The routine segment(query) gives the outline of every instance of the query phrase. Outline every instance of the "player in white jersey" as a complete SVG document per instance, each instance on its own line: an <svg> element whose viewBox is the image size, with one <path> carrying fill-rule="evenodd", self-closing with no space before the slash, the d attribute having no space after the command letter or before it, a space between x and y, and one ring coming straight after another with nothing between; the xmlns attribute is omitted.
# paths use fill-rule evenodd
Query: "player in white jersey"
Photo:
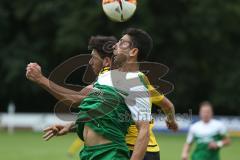
<svg viewBox="0 0 240 160"><path fill-rule="evenodd" d="M230 144L230 140L228 136L227 135L227 130L226 128L220 121L213 119L213 112L212 105L208 102L204 102L200 104L200 110L199 114L201 120L195 123L190 127L186 142L184 146L182 156L182 160L188 160L189 158L189 154L191 146L191 145L194 141L196 143L196 147L191 157L192 160L218 160L220 159L219 155L219 151L222 147L227 145Z"/></svg>

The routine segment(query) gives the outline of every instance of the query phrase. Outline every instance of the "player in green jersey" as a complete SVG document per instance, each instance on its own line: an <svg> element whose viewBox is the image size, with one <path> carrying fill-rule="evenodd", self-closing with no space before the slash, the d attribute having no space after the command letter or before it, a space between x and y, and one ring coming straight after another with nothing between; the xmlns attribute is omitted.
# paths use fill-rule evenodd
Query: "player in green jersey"
<svg viewBox="0 0 240 160"><path fill-rule="evenodd" d="M196 147L191 157L192 160L218 160L220 159L219 152L221 148L229 144L230 140L227 134L227 130L226 128L220 121L213 119L213 112L212 105L208 102L204 102L200 104L200 110L199 114L201 120L195 123L190 127L186 142L184 146L182 156L182 160L188 160L190 151L191 145L194 141L196 143Z"/></svg>

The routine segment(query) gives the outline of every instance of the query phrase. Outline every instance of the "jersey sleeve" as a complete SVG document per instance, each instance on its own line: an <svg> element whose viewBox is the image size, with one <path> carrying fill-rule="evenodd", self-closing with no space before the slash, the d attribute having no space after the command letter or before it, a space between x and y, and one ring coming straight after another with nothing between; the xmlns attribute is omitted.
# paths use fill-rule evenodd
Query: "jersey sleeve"
<svg viewBox="0 0 240 160"><path fill-rule="evenodd" d="M160 93L151 85L148 86L148 87L151 97L151 99L152 103L158 106L160 106L161 104L162 99L163 101L164 95Z"/></svg>
<svg viewBox="0 0 240 160"><path fill-rule="evenodd" d="M160 106L162 99L163 101L164 95L162 94L154 88L154 86L150 84L150 82L146 75L145 76L142 72L140 76L142 78L143 82L144 83L145 83L150 94L151 98L151 102L156 105L159 106Z"/></svg>
<svg viewBox="0 0 240 160"><path fill-rule="evenodd" d="M187 139L186 138L186 143L189 144L193 143L194 137L194 131L192 126L191 126L188 132Z"/></svg>

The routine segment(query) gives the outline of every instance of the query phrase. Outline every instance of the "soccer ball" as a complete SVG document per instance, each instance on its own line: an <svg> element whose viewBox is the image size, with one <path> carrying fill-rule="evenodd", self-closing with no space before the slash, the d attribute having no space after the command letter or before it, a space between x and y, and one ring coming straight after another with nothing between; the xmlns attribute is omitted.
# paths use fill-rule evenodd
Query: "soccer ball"
<svg viewBox="0 0 240 160"><path fill-rule="evenodd" d="M105 13L111 20L119 22L123 22L126 21L132 17L136 10L137 6L137 0L102 0L102 3L103 9Z"/></svg>

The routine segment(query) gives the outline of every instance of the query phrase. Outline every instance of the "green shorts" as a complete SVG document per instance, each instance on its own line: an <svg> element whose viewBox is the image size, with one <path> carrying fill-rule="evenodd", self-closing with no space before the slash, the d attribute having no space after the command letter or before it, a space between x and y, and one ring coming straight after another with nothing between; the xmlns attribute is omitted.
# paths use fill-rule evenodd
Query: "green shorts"
<svg viewBox="0 0 240 160"><path fill-rule="evenodd" d="M107 143L109 144L104 144L93 146L84 146L80 153L80 159L83 160L128 160L130 159L129 155L129 151L124 145L124 147L118 144L112 143Z"/></svg>

